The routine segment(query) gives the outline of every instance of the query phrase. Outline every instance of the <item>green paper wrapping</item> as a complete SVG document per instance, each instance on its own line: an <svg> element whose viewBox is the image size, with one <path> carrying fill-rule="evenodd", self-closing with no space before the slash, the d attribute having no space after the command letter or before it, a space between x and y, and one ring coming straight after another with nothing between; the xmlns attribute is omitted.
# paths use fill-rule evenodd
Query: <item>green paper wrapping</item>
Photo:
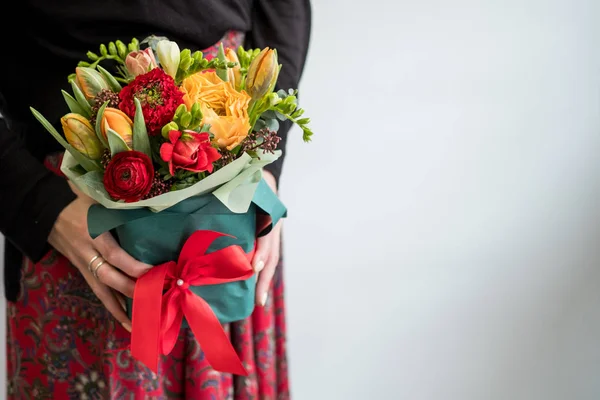
<svg viewBox="0 0 600 400"><path fill-rule="evenodd" d="M112 231L123 249L135 258L151 265L158 265L170 261L176 261L185 242L194 231L201 230L211 230L234 236L218 238L209 249L209 253L231 245L240 245L248 254L253 248L257 237L267 234L280 218L284 218L287 212L284 205L269 187L263 179L257 186L250 205L245 212L233 212L212 193L188 198L158 213L145 208L139 209L110 209L98 204L91 207L88 214L88 227L90 235L94 238L105 232ZM201 297L209 304L221 323L226 323L241 320L249 316L254 308L255 275L247 280L221 284L191 287L192 292ZM257 214L265 214L271 217L271 224L261 231L257 232ZM128 313L131 317L132 299L128 299Z"/></svg>

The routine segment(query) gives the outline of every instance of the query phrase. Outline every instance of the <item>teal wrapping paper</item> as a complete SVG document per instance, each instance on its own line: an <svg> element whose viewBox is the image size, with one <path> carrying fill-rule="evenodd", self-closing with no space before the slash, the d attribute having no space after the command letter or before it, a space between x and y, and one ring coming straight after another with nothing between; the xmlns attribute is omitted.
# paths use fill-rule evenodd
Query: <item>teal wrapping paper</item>
<svg viewBox="0 0 600 400"><path fill-rule="evenodd" d="M105 232L112 231L123 249L139 261L152 265L158 265L170 261L176 261L185 242L194 231L201 230L212 230L232 236L218 238L207 251L209 253L231 245L239 245L247 253L251 252L255 246L256 238L268 234L278 221L287 216L287 209L263 179L257 186L251 203L246 212L233 212L211 193L188 198L160 212L155 212L148 209L110 209L98 204L93 205L88 212L88 229L91 237L94 238ZM246 280L221 284L191 287L192 292L201 297L208 303L221 323L228 323L244 319L252 313L254 304L256 275ZM271 218L271 223L257 233L257 217L262 214ZM128 299L128 313L131 318L132 299Z"/></svg>

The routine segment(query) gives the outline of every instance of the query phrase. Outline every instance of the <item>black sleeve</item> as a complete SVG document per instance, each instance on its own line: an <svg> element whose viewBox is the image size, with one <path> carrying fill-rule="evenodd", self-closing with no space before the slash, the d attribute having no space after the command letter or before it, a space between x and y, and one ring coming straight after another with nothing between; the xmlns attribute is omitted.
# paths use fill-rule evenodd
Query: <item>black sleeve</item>
<svg viewBox="0 0 600 400"><path fill-rule="evenodd" d="M65 178L61 178L50 171L24 147L21 129L17 123L5 117L0 117L0 232L20 251L34 261L39 261L49 249L47 240L53 226L59 214L76 196L70 188Z"/></svg>
<svg viewBox="0 0 600 400"><path fill-rule="evenodd" d="M268 47L277 49L279 63L283 65L279 76L277 89L297 89L305 64L309 45L311 29L311 5L309 0L255 0L253 4L251 31L247 35L245 48L261 48ZM279 148L284 154L274 163L264 168L272 173L278 182L280 177L284 160L287 135L292 125L288 120L280 126L278 134L281 138Z"/></svg>

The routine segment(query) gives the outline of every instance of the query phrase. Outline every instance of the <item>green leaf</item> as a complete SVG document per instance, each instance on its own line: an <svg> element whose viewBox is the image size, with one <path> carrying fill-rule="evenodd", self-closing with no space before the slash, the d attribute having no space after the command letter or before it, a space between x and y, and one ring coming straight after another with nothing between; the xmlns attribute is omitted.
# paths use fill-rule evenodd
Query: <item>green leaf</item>
<svg viewBox="0 0 600 400"><path fill-rule="evenodd" d="M81 90L77 85L75 81L71 81L71 85L73 92L75 98L81 107L90 115L92 114L92 110L90 104Z"/></svg>
<svg viewBox="0 0 600 400"><path fill-rule="evenodd" d="M266 121L266 126L265 126L268 130L277 132L279 130L280 124L279 126L279 121L276 119L270 119Z"/></svg>
<svg viewBox="0 0 600 400"><path fill-rule="evenodd" d="M188 112L186 112L181 115L179 124L185 129L186 129L189 127L192 120L192 115Z"/></svg>
<svg viewBox="0 0 600 400"><path fill-rule="evenodd" d="M305 126L302 127L303 131L303 141L306 142L310 142L312 139L313 132L307 127Z"/></svg>
<svg viewBox="0 0 600 400"><path fill-rule="evenodd" d="M110 86L111 90L117 93L121 91L122 87L112 74L108 71L99 65L98 64L97 68L100 73L101 73L108 84Z"/></svg>
<svg viewBox="0 0 600 400"><path fill-rule="evenodd" d="M210 132L211 125L209 124L203 124L199 130L198 133Z"/></svg>
<svg viewBox="0 0 600 400"><path fill-rule="evenodd" d="M40 113L31 106L30 109L34 116L55 139L69 152L86 171L97 171L102 170L100 166L96 161L91 160L75 149L64 139L49 121Z"/></svg>
<svg viewBox="0 0 600 400"><path fill-rule="evenodd" d="M107 134L111 156L113 156L118 153L131 150L127 145L123 139L113 130L111 128L107 128Z"/></svg>
<svg viewBox="0 0 600 400"><path fill-rule="evenodd" d="M277 118L277 116L276 111L272 110L267 110L261 114L261 118L264 119L273 119Z"/></svg>
<svg viewBox="0 0 600 400"><path fill-rule="evenodd" d="M219 45L218 53L217 55L217 59L223 62L227 62L227 58L226 58L223 46L223 45L222 41ZM228 77L227 68L218 68L216 72L219 77L224 81L226 82L228 81Z"/></svg>
<svg viewBox="0 0 600 400"><path fill-rule="evenodd" d="M275 111L276 117L278 119L282 121L285 121L287 119L286 115L283 114L279 112Z"/></svg>
<svg viewBox="0 0 600 400"><path fill-rule="evenodd" d="M137 151L144 153L152 159L152 155L150 143L145 123L141 104L138 98L134 98L136 109L134 118L133 133L133 149Z"/></svg>
<svg viewBox="0 0 600 400"><path fill-rule="evenodd" d="M109 148L109 145L107 141L102 134L101 127L103 116L104 111L107 106L108 106L109 102L110 101L106 101L101 107L98 112L96 116L95 131L98 138L104 146L105 148Z"/></svg>
<svg viewBox="0 0 600 400"><path fill-rule="evenodd" d="M259 131L267 126L265 120L261 119L258 119L255 124L253 128L253 131Z"/></svg>
<svg viewBox="0 0 600 400"><path fill-rule="evenodd" d="M82 108L75 98L74 98L67 92L63 90L61 90L61 91L66 102L71 112L74 113L79 114L89 119L91 115L86 110Z"/></svg>

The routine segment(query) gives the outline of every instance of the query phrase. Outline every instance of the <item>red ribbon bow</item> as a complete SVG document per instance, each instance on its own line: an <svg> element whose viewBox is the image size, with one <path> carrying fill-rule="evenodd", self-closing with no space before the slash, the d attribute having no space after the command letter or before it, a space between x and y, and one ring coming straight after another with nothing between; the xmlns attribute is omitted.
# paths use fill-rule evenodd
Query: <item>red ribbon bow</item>
<svg viewBox="0 0 600 400"><path fill-rule="evenodd" d="M133 300L131 347L132 356L147 365L153 372L157 373L159 353L166 355L171 352L176 342L184 316L201 347L208 361L215 370L247 376L247 372L230 342L221 324L207 302L189 290L190 286L218 284L248 279L254 274L250 262L253 252L247 255L240 246L229 246L209 254L205 254L212 242L219 237L230 236L217 232L204 230L194 232L184 245L177 262L171 261L154 267L137 280Z"/></svg>

